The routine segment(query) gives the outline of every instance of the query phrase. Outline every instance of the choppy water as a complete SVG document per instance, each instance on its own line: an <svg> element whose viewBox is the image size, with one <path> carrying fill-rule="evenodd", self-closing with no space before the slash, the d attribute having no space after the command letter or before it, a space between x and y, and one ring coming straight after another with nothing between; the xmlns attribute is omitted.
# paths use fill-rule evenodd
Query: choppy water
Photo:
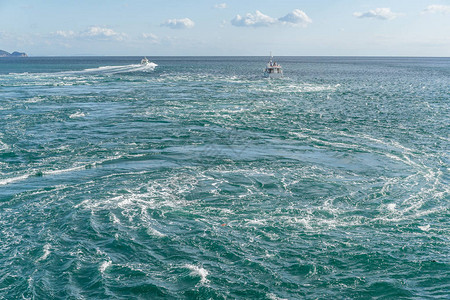
<svg viewBox="0 0 450 300"><path fill-rule="evenodd" d="M267 58L257 57L217 58L168 57L151 58L158 66L141 67L137 57L103 58L40 58L0 59L0 298L9 299L192 299L307 299L352 298L450 298L449 124L450 82L450 58L331 58L279 57L285 72L284 79L268 80L261 77Z"/></svg>

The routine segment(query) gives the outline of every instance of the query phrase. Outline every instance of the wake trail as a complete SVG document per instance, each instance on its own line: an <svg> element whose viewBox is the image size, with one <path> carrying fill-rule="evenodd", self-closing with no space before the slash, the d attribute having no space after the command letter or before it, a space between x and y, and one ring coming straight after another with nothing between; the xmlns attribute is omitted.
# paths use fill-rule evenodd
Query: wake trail
<svg viewBox="0 0 450 300"><path fill-rule="evenodd" d="M105 75L122 73L141 72L149 72L154 70L158 65L152 62L145 65L138 64L134 64L119 66L103 66L95 68L90 68L78 71L67 71L56 73L62 75L85 74L96 74Z"/></svg>
<svg viewBox="0 0 450 300"><path fill-rule="evenodd" d="M139 64L135 64L116 66L104 66L93 68L89 68L81 70L65 71L58 72L52 73L31 73L27 72L21 73L9 73L8 76L25 76L30 77L28 76L36 77L34 76L57 77L63 76L86 75L110 75L122 73L145 72L153 72L158 65L152 62L147 63L149 64L143 65Z"/></svg>

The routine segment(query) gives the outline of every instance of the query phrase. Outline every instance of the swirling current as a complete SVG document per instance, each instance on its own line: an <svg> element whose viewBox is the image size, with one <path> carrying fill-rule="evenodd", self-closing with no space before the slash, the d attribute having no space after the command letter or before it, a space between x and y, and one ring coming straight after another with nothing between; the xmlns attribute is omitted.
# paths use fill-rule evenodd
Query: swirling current
<svg viewBox="0 0 450 300"><path fill-rule="evenodd" d="M137 57L34 57L0 59L0 299L334 299L448 299L450 295L449 117L450 89L450 58L325 57L279 57L285 76L279 79L266 79L261 76L267 59L260 57L153 57L151 65L141 66Z"/></svg>

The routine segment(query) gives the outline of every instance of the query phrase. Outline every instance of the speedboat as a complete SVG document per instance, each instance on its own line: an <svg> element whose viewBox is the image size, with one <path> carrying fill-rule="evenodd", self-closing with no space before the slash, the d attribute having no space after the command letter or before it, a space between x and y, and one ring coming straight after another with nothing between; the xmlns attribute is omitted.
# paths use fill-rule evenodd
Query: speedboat
<svg viewBox="0 0 450 300"><path fill-rule="evenodd" d="M271 54L269 62L267 64L264 72L264 76L270 78L279 78L283 76L283 71L281 65L280 66L277 62L273 61L273 57Z"/></svg>
<svg viewBox="0 0 450 300"><path fill-rule="evenodd" d="M148 59L145 57L141 60L141 65L148 65L150 63Z"/></svg>

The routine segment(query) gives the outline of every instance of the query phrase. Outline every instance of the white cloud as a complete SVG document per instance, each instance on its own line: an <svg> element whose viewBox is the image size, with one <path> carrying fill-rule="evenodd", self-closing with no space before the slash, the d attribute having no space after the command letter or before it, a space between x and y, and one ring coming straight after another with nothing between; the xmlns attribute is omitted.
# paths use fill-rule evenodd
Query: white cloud
<svg viewBox="0 0 450 300"><path fill-rule="evenodd" d="M225 3L221 3L214 5L214 8L219 9L223 9L227 8L227 4Z"/></svg>
<svg viewBox="0 0 450 300"><path fill-rule="evenodd" d="M392 20L401 15L402 14L392 12L390 8L376 8L376 9L368 11L368 12L361 13L363 12L357 12L353 13L354 16L360 18L374 18L384 20Z"/></svg>
<svg viewBox="0 0 450 300"><path fill-rule="evenodd" d="M148 40L152 43L155 44L159 44L160 42L160 40L158 36L152 33L143 33L142 36L142 38Z"/></svg>
<svg viewBox="0 0 450 300"><path fill-rule="evenodd" d="M428 5L427 8L422 11L422 14L433 13L439 13L446 14L450 14L450 6L448 5Z"/></svg>
<svg viewBox="0 0 450 300"><path fill-rule="evenodd" d="M169 27L173 29L188 29L194 27L195 23L190 19L189 18L185 18L181 19L169 19L160 25Z"/></svg>
<svg viewBox="0 0 450 300"><path fill-rule="evenodd" d="M67 31L59 30L54 33L55 36L66 38L86 38L90 39L111 40L115 40L122 41L126 36L126 34L122 33L115 32L115 31L109 28L96 26L91 26L85 30L77 33L71 30Z"/></svg>
<svg viewBox="0 0 450 300"><path fill-rule="evenodd" d="M235 26L246 27L254 27L269 26L273 24L277 23L277 19L275 19L269 16L265 15L259 11L257 10L255 14L247 13L244 18L239 15L237 15L232 21L231 19L231 24Z"/></svg>
<svg viewBox="0 0 450 300"><path fill-rule="evenodd" d="M104 27L92 26L88 28L88 29L81 33L82 38L83 37L94 38L106 39L123 40L125 34L115 32L114 30Z"/></svg>
<svg viewBox="0 0 450 300"><path fill-rule="evenodd" d="M60 30L56 31L55 35L58 36L66 38L73 37L75 36L75 32L73 31L65 31Z"/></svg>
<svg viewBox="0 0 450 300"><path fill-rule="evenodd" d="M294 9L293 11L289 13L285 16L281 18L279 18L279 21L285 24L288 23L288 24L299 25L305 27L312 22L311 18L303 11L299 9Z"/></svg>
<svg viewBox="0 0 450 300"><path fill-rule="evenodd" d="M238 15L233 19L231 20L231 24L235 26L244 27L261 27L274 25L278 24L287 25L300 25L305 27L312 22L311 18L303 11L299 9L295 9L283 17L277 19L264 14L257 10L255 14L248 13L243 17Z"/></svg>

